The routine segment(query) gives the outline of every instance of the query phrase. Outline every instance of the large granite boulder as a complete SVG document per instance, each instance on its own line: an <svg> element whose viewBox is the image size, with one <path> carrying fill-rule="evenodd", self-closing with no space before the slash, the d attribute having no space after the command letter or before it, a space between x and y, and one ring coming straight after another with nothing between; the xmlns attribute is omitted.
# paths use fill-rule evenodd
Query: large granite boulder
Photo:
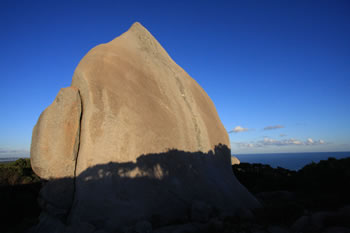
<svg viewBox="0 0 350 233"><path fill-rule="evenodd" d="M78 89L74 87L69 87L65 88L62 88L51 105L41 114L38 121L33 130L31 149L31 164L32 168L37 175L44 179L70 177L74 176L76 160L78 151L80 131L81 105L81 101Z"/></svg>
<svg viewBox="0 0 350 233"><path fill-rule="evenodd" d="M204 90L180 67L175 63L157 41L141 24L135 23L126 33L106 44L102 44L89 51L76 68L70 88L78 91L81 101L76 101L76 108L81 110L81 117L77 117L75 112L58 108L54 114L59 115L63 119L75 119L72 128L70 134L61 133L54 139L47 139L56 134L56 129L64 127L67 121L56 121L55 115L44 121L39 119L33 133L32 148L31 155L34 171L40 176L60 179L64 176L64 182L54 181L58 184L74 185L72 193L74 197L69 207L57 203L53 206L65 206L66 212L65 224L70 226L85 223L109 233L147 220L155 227L178 222L190 221L193 203L202 203L209 215L217 212L234 215L243 209L256 208L259 204L251 194L237 181L232 172L229 137L219 118L214 105ZM52 203L60 198L50 198L50 190L57 190L51 186L43 198ZM41 140L50 140L43 146L39 145ZM37 129L45 128L45 132L38 134ZM52 191L52 196L61 194L57 192ZM66 182L69 177L75 182ZM50 141L55 146L51 149ZM56 126L49 127L50 123ZM73 141L78 144L71 145Z"/></svg>

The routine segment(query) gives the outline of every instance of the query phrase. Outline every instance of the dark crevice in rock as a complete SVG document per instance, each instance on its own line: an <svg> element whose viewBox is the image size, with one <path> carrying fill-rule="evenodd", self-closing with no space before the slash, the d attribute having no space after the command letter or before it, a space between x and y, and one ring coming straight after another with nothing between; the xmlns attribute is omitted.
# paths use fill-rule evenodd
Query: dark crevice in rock
<svg viewBox="0 0 350 233"><path fill-rule="evenodd" d="M67 222L71 213L73 206L75 198L76 188L77 167L79 154L80 148L81 142L80 144L81 129L82 125L83 107L82 98L80 94L80 92L78 89L78 93L80 97L80 103L81 107L79 123L79 127L77 139L78 143L77 148L75 159L74 173L73 180L73 184L72 201L70 207L67 213L66 219L66 223Z"/></svg>

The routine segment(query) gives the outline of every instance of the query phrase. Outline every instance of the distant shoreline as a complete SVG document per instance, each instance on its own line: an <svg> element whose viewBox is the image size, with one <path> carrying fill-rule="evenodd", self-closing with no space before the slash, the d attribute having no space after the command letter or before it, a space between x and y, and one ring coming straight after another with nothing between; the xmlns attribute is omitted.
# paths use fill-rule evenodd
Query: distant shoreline
<svg viewBox="0 0 350 233"><path fill-rule="evenodd" d="M281 152L263 153L230 153L235 156L238 155L242 156L247 155L277 155L282 155L299 154L319 154L336 153L350 153L350 151L330 151L326 152Z"/></svg>
<svg viewBox="0 0 350 233"><path fill-rule="evenodd" d="M234 156L238 158L240 162L247 163L254 163L267 164L274 168L280 167L291 170L298 170L306 165L314 162L318 162L322 160L326 160L331 157L339 159L350 157L350 152L306 152L304 153L280 153L248 154L234 154Z"/></svg>
<svg viewBox="0 0 350 233"><path fill-rule="evenodd" d="M21 157L0 157L0 163L6 163L13 162L19 159L30 159L30 157L23 157L25 156Z"/></svg>

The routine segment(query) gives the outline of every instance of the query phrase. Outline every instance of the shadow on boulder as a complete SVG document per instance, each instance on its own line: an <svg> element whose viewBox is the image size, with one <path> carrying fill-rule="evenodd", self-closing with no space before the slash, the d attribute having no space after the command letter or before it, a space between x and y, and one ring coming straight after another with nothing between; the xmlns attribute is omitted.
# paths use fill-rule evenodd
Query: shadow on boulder
<svg viewBox="0 0 350 233"><path fill-rule="evenodd" d="M167 152L142 155L134 162L101 164L90 167L74 178L66 178L50 181L41 191L41 204L43 211L40 222L36 228L36 232L55 232L61 227L60 231L66 231L70 227L75 227L88 224L94 230L102 229L107 232L114 232L135 225L139 222L148 221L155 228L171 224L179 224L198 219L198 206L205 210L207 216L200 216L201 219L208 220L214 215L237 215L243 209L252 209L258 207L259 203L238 181L233 174L230 161L230 149L224 145L219 144L214 150L207 153L199 152L188 152L172 149Z"/></svg>

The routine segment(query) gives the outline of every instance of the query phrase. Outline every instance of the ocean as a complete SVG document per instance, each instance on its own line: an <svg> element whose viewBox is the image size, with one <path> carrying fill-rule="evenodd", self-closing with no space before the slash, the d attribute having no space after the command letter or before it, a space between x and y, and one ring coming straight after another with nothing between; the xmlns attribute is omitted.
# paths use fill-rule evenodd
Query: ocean
<svg viewBox="0 0 350 233"><path fill-rule="evenodd" d="M6 163L10 162L15 161L21 157L0 157L0 163ZM26 157L24 158L28 158L30 157Z"/></svg>
<svg viewBox="0 0 350 233"><path fill-rule="evenodd" d="M335 157L333 158L339 159L343 158L350 157L350 152L310 152L306 153L282 153L260 154L234 154L241 162L254 163L268 164L272 167L277 168L275 167L280 167L292 170L299 170L304 166L312 162L318 162L321 160L326 160L330 157Z"/></svg>

